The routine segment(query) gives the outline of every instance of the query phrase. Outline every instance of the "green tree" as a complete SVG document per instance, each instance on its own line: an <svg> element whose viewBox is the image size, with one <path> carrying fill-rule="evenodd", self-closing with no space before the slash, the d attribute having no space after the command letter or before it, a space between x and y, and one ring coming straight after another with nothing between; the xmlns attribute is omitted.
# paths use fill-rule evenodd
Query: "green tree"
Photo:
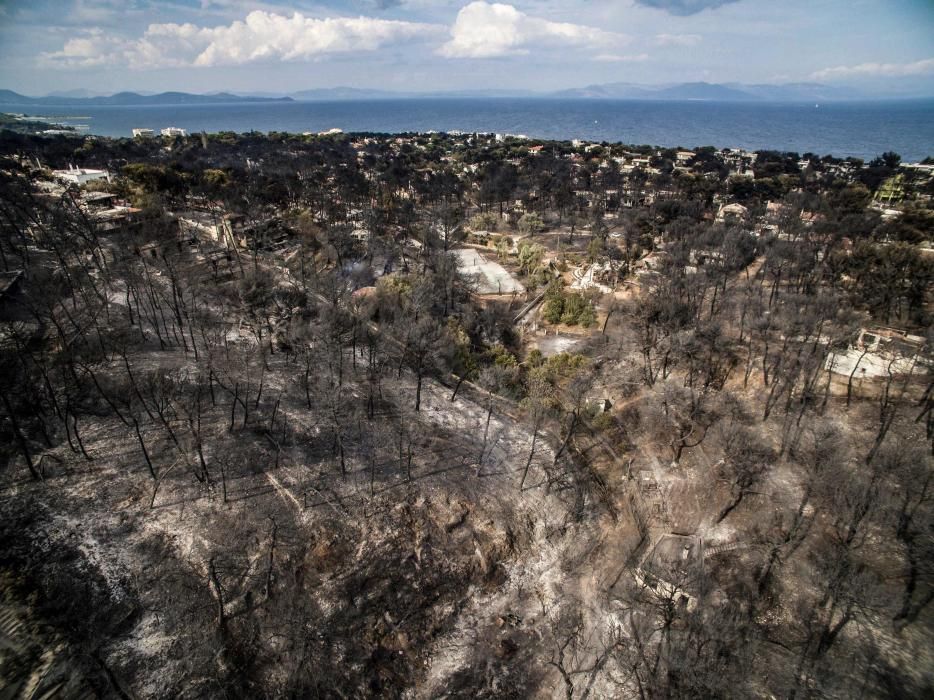
<svg viewBox="0 0 934 700"><path fill-rule="evenodd" d="M472 217L469 222L470 228L474 231L485 231L496 232L499 221L498 217L494 214L490 212L483 212Z"/></svg>
<svg viewBox="0 0 934 700"><path fill-rule="evenodd" d="M525 213L520 219L518 223L519 231L525 235L531 236L544 230L545 225L541 218L534 212Z"/></svg>
<svg viewBox="0 0 934 700"><path fill-rule="evenodd" d="M496 240L495 248L496 248L497 255L503 262L507 259L512 246L512 239L506 236L502 236Z"/></svg>
<svg viewBox="0 0 934 700"><path fill-rule="evenodd" d="M544 257L545 251L544 247L538 244L521 243L518 249L518 259L520 271L526 274L531 275L540 267Z"/></svg>
<svg viewBox="0 0 934 700"><path fill-rule="evenodd" d="M543 306L543 315L548 322L554 324L561 322L564 312L564 300L563 296L559 294L547 298Z"/></svg>

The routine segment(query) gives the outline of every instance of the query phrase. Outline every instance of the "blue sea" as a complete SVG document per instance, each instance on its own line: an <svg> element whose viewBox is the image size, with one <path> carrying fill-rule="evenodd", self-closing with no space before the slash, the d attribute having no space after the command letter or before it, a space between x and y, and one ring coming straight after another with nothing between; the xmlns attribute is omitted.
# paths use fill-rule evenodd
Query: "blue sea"
<svg viewBox="0 0 934 700"><path fill-rule="evenodd" d="M89 133L115 137L130 136L132 128L182 127L192 132L315 131L337 128L350 132L475 131L521 134L544 139L576 139L691 148L704 145L817 153L868 159L890 150L898 152L906 162L934 155L934 100L808 104L687 101L649 101L519 98L412 99L320 102L243 102L203 105L115 106L67 106L3 105L3 111L49 116L86 117L64 120L72 125L85 124Z"/></svg>

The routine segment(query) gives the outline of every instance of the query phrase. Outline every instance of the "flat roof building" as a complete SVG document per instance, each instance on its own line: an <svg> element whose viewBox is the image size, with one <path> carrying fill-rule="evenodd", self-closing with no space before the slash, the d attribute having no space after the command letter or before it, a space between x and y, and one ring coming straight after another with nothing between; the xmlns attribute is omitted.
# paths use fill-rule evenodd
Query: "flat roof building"
<svg viewBox="0 0 934 700"><path fill-rule="evenodd" d="M53 171L53 176L60 180L80 185L96 180L102 180L111 181L111 175L109 171L103 170L84 168L77 168L72 166L65 170L57 170Z"/></svg>

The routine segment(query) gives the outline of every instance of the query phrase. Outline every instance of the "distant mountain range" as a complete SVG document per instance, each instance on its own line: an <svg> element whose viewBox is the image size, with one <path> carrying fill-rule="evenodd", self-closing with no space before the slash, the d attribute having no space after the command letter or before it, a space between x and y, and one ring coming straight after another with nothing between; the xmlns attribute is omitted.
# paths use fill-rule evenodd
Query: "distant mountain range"
<svg viewBox="0 0 934 700"><path fill-rule="evenodd" d="M618 82L547 92L537 92L521 90L463 90L424 92L410 91L396 91L342 87L309 89L287 93L262 92L194 94L182 92L145 93L135 92L122 92L107 96L81 89L62 91L42 97L30 97L8 90L0 90L0 105L16 105L57 106L206 104L232 102L338 101L423 98L494 98L507 97L646 100L687 100L749 102L765 101L788 102L816 102L869 99L875 98L852 88L811 83L757 84L691 82L671 85L645 85Z"/></svg>
<svg viewBox="0 0 934 700"><path fill-rule="evenodd" d="M550 93L543 93L526 90L498 90L494 89L476 90L422 91L394 91L363 89L344 87L311 89L289 93L289 96L297 100L309 101L395 99L424 98L480 98L503 97L548 97Z"/></svg>
<svg viewBox="0 0 934 700"><path fill-rule="evenodd" d="M732 83L728 84L715 84L703 82L694 82L663 86L650 86L626 83L610 83L559 91L553 95L563 97L606 99L692 100L723 101L780 101L784 102L848 100L866 98L863 94L853 89L812 83L767 84L753 85Z"/></svg>
<svg viewBox="0 0 934 700"><path fill-rule="evenodd" d="M334 88L324 88L310 89L289 93L290 97L297 100L335 101L377 99L392 99L411 95L411 93L400 93L382 90L361 89L349 87L336 87Z"/></svg>
<svg viewBox="0 0 934 700"><path fill-rule="evenodd" d="M774 85L717 84L701 82L670 85L643 85L628 83L609 83L549 92L540 92L513 90L464 90L437 92L399 92L342 87L305 90L289 94L296 100L329 100L394 99L425 97L445 98L498 97L528 97L594 99L745 101L775 101L800 102L864 99L865 95L853 89L812 83L795 83Z"/></svg>
<svg viewBox="0 0 934 700"><path fill-rule="evenodd" d="M115 106L140 105L204 104L248 101L253 102L284 101L289 102L294 101L289 97L263 97L241 96L228 93L216 93L208 95L179 92L167 92L155 94L142 94L134 92L122 92L107 96L77 96L85 91L75 90L43 97L28 97L12 91L0 89L0 105L8 104L23 105L50 106L111 105Z"/></svg>

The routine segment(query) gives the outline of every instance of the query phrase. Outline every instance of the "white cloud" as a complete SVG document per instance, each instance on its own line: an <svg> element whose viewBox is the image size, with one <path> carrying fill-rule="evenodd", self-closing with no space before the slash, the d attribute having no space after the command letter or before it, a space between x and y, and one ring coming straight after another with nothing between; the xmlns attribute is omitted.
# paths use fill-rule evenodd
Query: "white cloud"
<svg viewBox="0 0 934 700"><path fill-rule="evenodd" d="M263 12L251 12L244 22L237 21L229 26L200 31L195 40L208 39L207 45L195 60L195 65L206 66L225 64L240 64L268 58L279 58L285 60L310 59L324 54L358 51L372 51L386 44L419 37L437 31L431 25L366 17L314 19L296 13L290 18ZM168 29L173 25L164 25Z"/></svg>
<svg viewBox="0 0 934 700"><path fill-rule="evenodd" d="M689 47L696 46L703 38L697 34L666 34L657 34L654 39L657 46L678 46Z"/></svg>
<svg viewBox="0 0 934 700"><path fill-rule="evenodd" d="M113 38L109 38L99 29L89 30L84 36L68 39L61 50L40 54L40 61L46 64L69 68L81 68L105 65L113 62L113 57L123 51L126 47L126 42Z"/></svg>
<svg viewBox="0 0 934 700"><path fill-rule="evenodd" d="M102 52L100 42L87 38L75 38L67 41L61 51L46 53L43 57L52 62L59 62L68 66L83 67L89 67L103 64L108 62L108 56L106 52Z"/></svg>
<svg viewBox="0 0 934 700"><path fill-rule="evenodd" d="M389 44L441 34L445 29L438 25L363 17L313 19L297 12L290 17L260 10L248 14L245 19L212 28L204 28L191 24L151 24L140 39L133 40L105 40L99 32L86 39L71 39L59 51L42 54L41 58L45 63L68 67L81 67L108 64L121 64L140 69L163 67L236 65L271 59L290 61L315 59L328 54L372 51Z"/></svg>
<svg viewBox="0 0 934 700"><path fill-rule="evenodd" d="M594 60L602 62L644 62L649 60L650 56L645 53L634 55L626 55L603 53L605 54L599 54L594 57Z"/></svg>
<svg viewBox="0 0 934 700"><path fill-rule="evenodd" d="M477 0L463 7L459 12L451 29L451 39L440 48L438 54L453 58L485 58L528 53L530 48L541 46L602 47L627 43L629 39L625 35L614 33L583 25L551 21L527 15L510 5Z"/></svg>
<svg viewBox="0 0 934 700"><path fill-rule="evenodd" d="M839 66L816 71L810 77L816 80L831 80L839 78L858 77L899 77L934 74L934 57L909 63L865 63L852 66Z"/></svg>

